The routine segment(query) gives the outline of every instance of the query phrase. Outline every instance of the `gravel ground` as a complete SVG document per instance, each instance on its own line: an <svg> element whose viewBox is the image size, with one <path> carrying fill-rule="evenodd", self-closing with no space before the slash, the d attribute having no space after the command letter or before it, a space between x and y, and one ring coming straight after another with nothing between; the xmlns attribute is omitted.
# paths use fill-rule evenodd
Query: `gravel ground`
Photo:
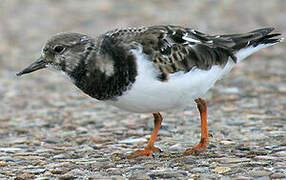
<svg viewBox="0 0 286 180"><path fill-rule="evenodd" d="M284 0L221 1L155 0L145 1L123 0L87 1L65 0L60 1L50 0L43 1L23 0L0 0L0 167L0 179L7 179L130 179L264 179L286 179L286 66L285 43L261 51L239 65L205 96L209 103L209 128L212 135L208 151L200 156L190 156L184 157L179 154L198 143L200 136L200 124L198 111L192 105L188 109L162 113L165 118L156 145L164 151L151 157L127 159L125 155L137 149L143 148L151 134L153 123L151 114L139 114L129 113L93 100L80 92L68 81L54 72L43 71L19 78L15 77L15 73L37 58L44 41L53 34L62 31L75 31L95 35L117 27L163 24L176 24L192 27L208 33L246 32L256 28L273 26L286 35L285 11L286 4Z"/></svg>

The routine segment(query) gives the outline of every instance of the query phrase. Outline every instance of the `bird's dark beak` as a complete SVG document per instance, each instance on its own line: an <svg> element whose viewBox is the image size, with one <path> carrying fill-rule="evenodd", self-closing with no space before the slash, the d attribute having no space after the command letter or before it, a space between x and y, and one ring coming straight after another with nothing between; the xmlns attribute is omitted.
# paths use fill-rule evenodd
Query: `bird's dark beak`
<svg viewBox="0 0 286 180"><path fill-rule="evenodd" d="M15 75L20 76L24 74L30 73L41 69L46 68L47 63L46 63L44 58L42 56L39 58L34 62L30 65L20 72Z"/></svg>

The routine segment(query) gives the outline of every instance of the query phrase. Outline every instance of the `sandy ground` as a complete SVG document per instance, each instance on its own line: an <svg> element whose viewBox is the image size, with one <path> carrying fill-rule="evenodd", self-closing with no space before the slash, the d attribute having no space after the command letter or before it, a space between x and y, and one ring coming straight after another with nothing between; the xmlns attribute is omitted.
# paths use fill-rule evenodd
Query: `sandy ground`
<svg viewBox="0 0 286 180"><path fill-rule="evenodd" d="M151 157L127 159L126 154L145 146L153 127L152 114L137 114L125 112L92 99L83 94L68 81L57 74L46 70L19 78L15 74L38 57L45 41L53 34L63 31L73 31L96 35L111 29L121 27L160 24L175 24L191 27L210 34L246 32L257 28L273 26L285 36L286 32L286 1L282 0L263 1L259 0L245 1L224 0L220 1L156 0L146 1L124 0L87 0L83 1L69 0L56 1L52 0L41 1L25 0L0 0L0 167L0 178L7 179L140 179L253 179L286 179L286 66L285 43L260 51L240 64L205 96L209 103L209 127L212 137L208 151L200 156L181 156L180 153L198 143L200 136L200 122L197 110L191 106L182 111L163 112L165 118L156 145L164 151Z"/></svg>

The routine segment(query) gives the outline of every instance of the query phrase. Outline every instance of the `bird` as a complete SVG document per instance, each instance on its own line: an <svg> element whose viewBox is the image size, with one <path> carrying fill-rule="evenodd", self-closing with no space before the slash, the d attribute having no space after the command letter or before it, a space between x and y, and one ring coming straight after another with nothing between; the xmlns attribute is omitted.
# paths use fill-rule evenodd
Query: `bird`
<svg viewBox="0 0 286 180"><path fill-rule="evenodd" d="M209 136L207 122L207 102L202 97L211 87L241 61L256 51L277 44L283 40L280 33L273 33L274 27L263 28L245 33L216 35L210 35L191 28L174 25L154 25L149 26L114 29L105 33L95 36L80 33L64 32L56 34L49 39L43 47L39 58L15 75L19 76L46 68L59 71L70 79L74 85L90 97L130 112L139 113L152 113L154 118L154 127L150 138L145 148L130 153L127 157L132 158L140 156L148 156L161 150L154 146L163 118L160 112L185 107L195 102L200 115L201 127L201 138L198 144L182 153L184 155L198 155L206 151L209 143Z"/></svg>

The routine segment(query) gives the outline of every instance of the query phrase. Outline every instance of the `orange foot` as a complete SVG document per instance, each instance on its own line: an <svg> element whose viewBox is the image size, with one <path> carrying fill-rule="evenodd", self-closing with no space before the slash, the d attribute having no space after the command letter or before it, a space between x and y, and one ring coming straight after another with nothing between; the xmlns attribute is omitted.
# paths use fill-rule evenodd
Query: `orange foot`
<svg viewBox="0 0 286 180"><path fill-rule="evenodd" d="M148 156L152 154L154 152L162 152L159 148L153 147L151 148L146 148L143 150L137 150L133 152L128 155L128 158L133 158L141 156Z"/></svg>
<svg viewBox="0 0 286 180"><path fill-rule="evenodd" d="M208 143L209 143L208 138L206 139L202 139L200 143L198 145L191 149L186 150L183 154L184 155L193 155L191 154L196 155L198 155L206 151Z"/></svg>
<svg viewBox="0 0 286 180"><path fill-rule="evenodd" d="M161 114L159 112L157 113L153 113L154 119L154 128L152 132L151 138L149 140L147 145L144 150L138 150L128 155L128 158L132 158L140 156L148 156L152 154L154 152L161 152L161 150L155 147L154 144L155 140L157 139L157 135L159 130L161 126L162 118Z"/></svg>

